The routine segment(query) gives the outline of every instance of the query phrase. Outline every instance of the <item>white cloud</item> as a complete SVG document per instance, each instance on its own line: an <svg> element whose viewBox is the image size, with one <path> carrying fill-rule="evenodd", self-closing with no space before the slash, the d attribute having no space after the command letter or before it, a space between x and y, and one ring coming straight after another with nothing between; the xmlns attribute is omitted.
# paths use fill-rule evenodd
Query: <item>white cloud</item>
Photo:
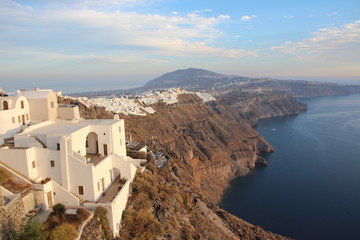
<svg viewBox="0 0 360 240"><path fill-rule="evenodd" d="M305 56L309 56L318 59L319 57L324 61L328 60L347 61L360 61L360 20L358 20L340 27L331 27L318 29L318 31L312 33L312 37L298 42L286 42L280 46L274 46L270 48L274 50L279 50L287 54L299 54Z"/></svg>
<svg viewBox="0 0 360 240"><path fill-rule="evenodd" d="M252 19L258 17L255 15L244 15L246 16L242 16L241 19L241 20L246 21L248 21Z"/></svg>
<svg viewBox="0 0 360 240"><path fill-rule="evenodd" d="M26 60L30 56L36 60L35 54L39 54L39 60L49 59L53 61L88 61L92 60L116 62L127 61L127 60L136 62L135 55L142 61L156 61L163 56L221 57L236 58L247 56L256 56L256 53L240 49L227 49L211 46L211 40L221 38L224 34L216 27L221 21L231 18L225 14L214 17L203 16L199 13L193 13L183 16L175 14L169 16L156 14L142 14L120 10L110 11L94 10L90 9L52 8L32 9L7 0L5 5L4 1L0 1L0 33L0 43L11 44L14 52L6 51L0 55L0 61L9 57L21 59L21 53ZM126 1L113 1L113 4L128 2L138 2L128 0ZM95 4L95 1L79 1L84 3ZM209 13L211 10L202 10Z"/></svg>
<svg viewBox="0 0 360 240"><path fill-rule="evenodd" d="M228 15L218 15L218 18L221 19L229 19L232 18Z"/></svg>

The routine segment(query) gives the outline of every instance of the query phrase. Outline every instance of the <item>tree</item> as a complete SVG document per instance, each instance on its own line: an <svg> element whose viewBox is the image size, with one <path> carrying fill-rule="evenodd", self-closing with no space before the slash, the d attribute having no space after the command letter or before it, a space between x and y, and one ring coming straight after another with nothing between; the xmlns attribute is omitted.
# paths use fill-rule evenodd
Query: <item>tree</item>
<svg viewBox="0 0 360 240"><path fill-rule="evenodd" d="M58 204L57 204L53 206L53 210L54 214L58 216L62 216L65 212L66 211L66 207L62 204L60 203Z"/></svg>
<svg viewBox="0 0 360 240"><path fill-rule="evenodd" d="M33 219L31 220L30 220L21 225L18 231L12 230L12 231L9 236L10 240L29 240L27 239L36 240L41 240L45 239L44 233L41 230L41 225L38 219Z"/></svg>

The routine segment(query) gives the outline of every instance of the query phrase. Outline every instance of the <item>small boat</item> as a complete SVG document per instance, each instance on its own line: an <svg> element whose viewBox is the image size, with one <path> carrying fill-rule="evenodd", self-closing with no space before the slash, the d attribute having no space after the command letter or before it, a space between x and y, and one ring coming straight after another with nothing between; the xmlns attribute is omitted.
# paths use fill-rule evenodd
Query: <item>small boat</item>
<svg viewBox="0 0 360 240"><path fill-rule="evenodd" d="M273 131L277 131L277 129L275 128L270 129Z"/></svg>

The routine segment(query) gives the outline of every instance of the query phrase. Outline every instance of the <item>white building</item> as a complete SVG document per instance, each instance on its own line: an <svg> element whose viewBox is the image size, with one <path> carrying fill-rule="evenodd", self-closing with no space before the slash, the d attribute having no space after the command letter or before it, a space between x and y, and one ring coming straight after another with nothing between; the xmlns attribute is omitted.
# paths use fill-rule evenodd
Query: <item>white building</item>
<svg viewBox="0 0 360 240"><path fill-rule="evenodd" d="M55 92L49 90L37 90L31 91L19 91L16 97L0 97L1 108L0 113L0 144L5 142L0 149L0 164L15 169L28 178L32 182L36 189L43 192L41 207L47 209L59 202L71 207L81 206L90 207L102 206L107 208L110 225L115 236L118 232L122 212L125 208L130 189L130 185L142 160L132 159L126 156L124 119L119 121L118 117L111 120L84 120L79 117L79 111L77 106L66 106L58 105ZM124 180L124 185L120 187L120 179Z"/></svg>

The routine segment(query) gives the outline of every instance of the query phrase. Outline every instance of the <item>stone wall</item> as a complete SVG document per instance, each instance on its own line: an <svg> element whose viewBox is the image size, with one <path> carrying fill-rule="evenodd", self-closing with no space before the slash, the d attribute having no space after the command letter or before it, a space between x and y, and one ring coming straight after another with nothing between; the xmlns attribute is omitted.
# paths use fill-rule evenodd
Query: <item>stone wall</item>
<svg viewBox="0 0 360 240"><path fill-rule="evenodd" d="M1 205L0 206L0 229L1 233L0 235L0 239L7 239L9 234L11 230L17 230L21 224L25 213L25 210L21 195L19 194L14 195L14 197L8 202L4 200L0 190ZM5 204L4 206L5 202L7 202L6 206Z"/></svg>

